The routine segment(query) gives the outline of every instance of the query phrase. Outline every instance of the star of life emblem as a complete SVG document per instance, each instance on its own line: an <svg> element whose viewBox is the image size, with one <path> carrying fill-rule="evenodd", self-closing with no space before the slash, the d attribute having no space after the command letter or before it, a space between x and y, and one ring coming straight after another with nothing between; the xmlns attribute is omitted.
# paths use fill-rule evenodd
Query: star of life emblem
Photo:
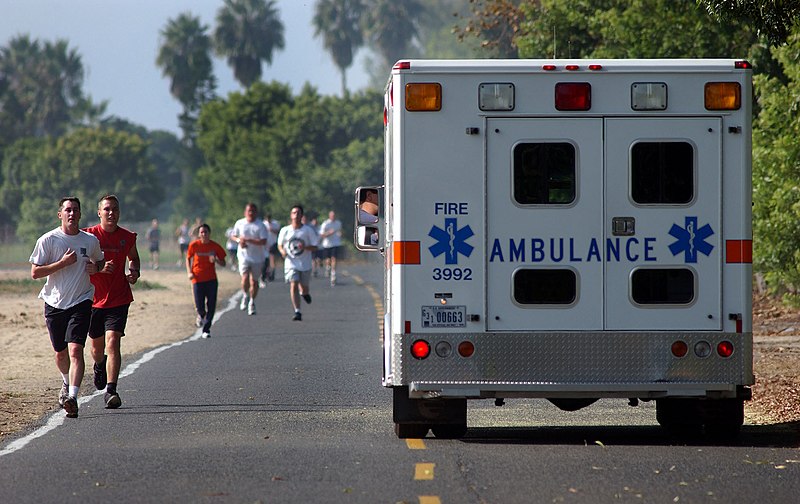
<svg viewBox="0 0 800 504"><path fill-rule="evenodd" d="M470 256L474 248L465 241L475 234L469 225L467 225L459 229L457 223L457 218L445 218L444 229L434 225L429 232L429 236L437 242L428 249L435 258L445 253L445 264L458 264L458 255L460 254L466 257Z"/></svg>

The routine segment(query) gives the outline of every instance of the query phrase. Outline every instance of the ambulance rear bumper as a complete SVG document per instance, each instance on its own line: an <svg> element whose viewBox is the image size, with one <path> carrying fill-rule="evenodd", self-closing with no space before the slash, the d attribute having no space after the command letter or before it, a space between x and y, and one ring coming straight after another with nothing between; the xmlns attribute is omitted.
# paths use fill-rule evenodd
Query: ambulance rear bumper
<svg viewBox="0 0 800 504"><path fill-rule="evenodd" d="M496 397L591 398L614 397L652 399L670 397L746 398L754 381L752 365L752 334L716 332L545 332L539 333L450 333L394 334L391 339L389 369L384 381L385 386L408 386L412 398L429 397L490 398ZM429 343L433 349L444 340L454 351L444 357L432 351L428 358L418 359L411 355L411 344L421 339ZM461 357L455 350L461 341L470 341L476 349L471 357ZM721 342L732 342L734 351L730 356L723 357L715 350ZM688 353L680 358L672 354L672 344L677 341L685 342ZM695 349L710 348L712 353L705 355Z"/></svg>

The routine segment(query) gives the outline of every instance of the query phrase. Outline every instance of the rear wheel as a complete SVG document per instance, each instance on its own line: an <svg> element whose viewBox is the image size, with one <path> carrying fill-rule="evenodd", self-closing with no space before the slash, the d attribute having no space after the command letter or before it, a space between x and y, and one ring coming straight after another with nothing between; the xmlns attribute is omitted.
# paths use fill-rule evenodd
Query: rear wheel
<svg viewBox="0 0 800 504"><path fill-rule="evenodd" d="M423 438L428 434L429 426L422 424L396 423L394 425L396 436L401 439L419 439Z"/></svg>

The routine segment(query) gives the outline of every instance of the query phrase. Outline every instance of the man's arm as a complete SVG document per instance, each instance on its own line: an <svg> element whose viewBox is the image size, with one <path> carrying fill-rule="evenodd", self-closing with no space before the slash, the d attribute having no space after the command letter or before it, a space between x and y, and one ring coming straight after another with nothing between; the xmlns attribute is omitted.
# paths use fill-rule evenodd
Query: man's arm
<svg viewBox="0 0 800 504"><path fill-rule="evenodd" d="M68 249L62 257L58 261L44 265L31 264L31 277L34 279L38 279L46 277L64 268L77 262L78 256L74 250Z"/></svg>
<svg viewBox="0 0 800 504"><path fill-rule="evenodd" d="M130 284L135 284L140 277L140 259L137 247L135 241L128 253L128 265L129 273L126 277Z"/></svg>

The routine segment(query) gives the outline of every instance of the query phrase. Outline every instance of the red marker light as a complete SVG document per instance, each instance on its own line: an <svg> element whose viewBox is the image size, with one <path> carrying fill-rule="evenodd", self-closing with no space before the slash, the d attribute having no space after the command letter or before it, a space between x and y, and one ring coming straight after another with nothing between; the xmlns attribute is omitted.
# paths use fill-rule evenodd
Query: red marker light
<svg viewBox="0 0 800 504"><path fill-rule="evenodd" d="M734 353L734 348L733 344L729 341L721 341L717 346L717 351L718 355L724 358L728 358Z"/></svg>
<svg viewBox="0 0 800 504"><path fill-rule="evenodd" d="M747 61L741 60L743 61L736 61L734 64L735 68L740 69L752 69L752 65Z"/></svg>
<svg viewBox="0 0 800 504"><path fill-rule="evenodd" d="M569 71L574 71L579 70L579 66L577 65L567 65L566 64L565 69Z"/></svg>
<svg viewBox="0 0 800 504"><path fill-rule="evenodd" d="M565 83L557 83L555 87L555 109L562 111L588 111L591 107L591 87L590 83L570 82Z"/></svg>
<svg viewBox="0 0 800 504"><path fill-rule="evenodd" d="M412 343L411 350L412 356L419 360L427 358L430 354L431 348L429 343L423 340L417 340Z"/></svg>
<svg viewBox="0 0 800 504"><path fill-rule="evenodd" d="M409 70L411 65L409 61L399 61L393 66L393 70Z"/></svg>
<svg viewBox="0 0 800 504"><path fill-rule="evenodd" d="M557 69L556 65L547 64L542 66L542 69L546 71L553 71Z"/></svg>
<svg viewBox="0 0 800 504"><path fill-rule="evenodd" d="M595 71L602 70L602 65L596 64L591 64L588 66L589 70Z"/></svg>

